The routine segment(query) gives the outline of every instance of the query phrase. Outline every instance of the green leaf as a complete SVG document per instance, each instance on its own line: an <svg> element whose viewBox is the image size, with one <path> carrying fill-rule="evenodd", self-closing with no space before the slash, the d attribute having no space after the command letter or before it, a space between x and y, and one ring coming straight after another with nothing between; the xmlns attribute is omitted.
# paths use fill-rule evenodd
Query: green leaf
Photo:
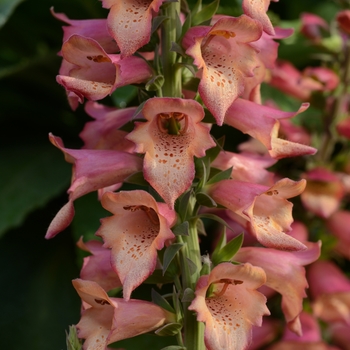
<svg viewBox="0 0 350 350"><path fill-rule="evenodd" d="M153 34L165 20L167 20L170 18L167 16L162 16L161 15L154 17L154 19L152 21L152 26L151 33Z"/></svg>
<svg viewBox="0 0 350 350"><path fill-rule="evenodd" d="M184 291L183 296L181 300L183 302L192 302L195 297L195 295L194 291L190 288L186 288Z"/></svg>
<svg viewBox="0 0 350 350"><path fill-rule="evenodd" d="M182 325L177 323L169 323L160 328L155 331L155 334L159 336L174 336L179 333L182 328Z"/></svg>
<svg viewBox="0 0 350 350"><path fill-rule="evenodd" d="M186 258L187 263L189 267L190 274L193 275L195 272L196 274L197 268L196 264L191 260L192 259Z"/></svg>
<svg viewBox="0 0 350 350"><path fill-rule="evenodd" d="M191 200L192 191L190 190L181 195L180 197L176 203L176 210L180 217L182 221L185 221L187 218L187 214L190 198Z"/></svg>
<svg viewBox="0 0 350 350"><path fill-rule="evenodd" d="M77 334L77 330L75 326L74 325L69 327L69 333L66 333L66 340L67 350L82 350L82 343L80 339L78 338Z"/></svg>
<svg viewBox="0 0 350 350"><path fill-rule="evenodd" d="M20 148L2 149L0 155L0 170L2 186L0 188L0 234L13 227L19 226L30 212L45 205L48 201L56 196L69 186L70 172L71 166L64 161L62 154L48 144L46 145L28 146Z"/></svg>
<svg viewBox="0 0 350 350"><path fill-rule="evenodd" d="M196 26L206 21L210 20L217 11L219 4L219 0L215 0L215 1L205 6L197 13L193 16L192 25L195 26Z"/></svg>
<svg viewBox="0 0 350 350"><path fill-rule="evenodd" d="M164 83L164 76L160 75L156 75L158 76L155 76L146 83L145 86L146 91L157 91L161 89Z"/></svg>
<svg viewBox="0 0 350 350"><path fill-rule="evenodd" d="M212 261L214 265L216 265L224 261L230 261L233 257L238 251L241 248L243 241L244 236L243 233L233 239L228 243L221 249L217 253L212 255Z"/></svg>
<svg viewBox="0 0 350 350"><path fill-rule="evenodd" d="M186 350L186 347L184 347L176 345L172 345L161 349L162 350Z"/></svg>
<svg viewBox="0 0 350 350"><path fill-rule="evenodd" d="M15 9L23 0L1 0L0 3L0 28L4 25L14 11Z"/></svg>
<svg viewBox="0 0 350 350"><path fill-rule="evenodd" d="M147 186L149 186L149 183L144 179L143 172L138 172L131 175L126 179L125 178L124 182L136 185Z"/></svg>
<svg viewBox="0 0 350 350"><path fill-rule="evenodd" d="M222 136L221 138L217 140L214 138L215 143L216 141L216 146L206 151L206 157L207 155L212 163L215 159L216 159L218 155L223 149L224 144L225 140L225 136Z"/></svg>
<svg viewBox="0 0 350 350"><path fill-rule="evenodd" d="M165 298L153 289L152 289L151 295L152 293L152 302L157 305L166 310L172 313L175 313L175 311Z"/></svg>
<svg viewBox="0 0 350 350"><path fill-rule="evenodd" d="M178 44L174 42L172 42L171 45L170 51L175 52L183 56L186 56L184 49Z"/></svg>
<svg viewBox="0 0 350 350"><path fill-rule="evenodd" d="M200 214L196 217L201 218L205 218L210 219L216 221L220 223L226 227L234 231L233 228L232 228L227 224L225 220L224 220L218 216L213 214L207 213L202 213L204 214Z"/></svg>
<svg viewBox="0 0 350 350"><path fill-rule="evenodd" d="M178 235L189 236L189 222L187 221L184 222L176 226L172 229L172 231L176 236Z"/></svg>
<svg viewBox="0 0 350 350"><path fill-rule="evenodd" d="M220 181L228 179L230 179L232 172L233 167L231 167L227 169L216 174L210 179L208 180L207 185L213 184Z"/></svg>
<svg viewBox="0 0 350 350"><path fill-rule="evenodd" d="M130 85L128 85L116 89L112 94L111 97L115 105L119 108L123 108L127 107L130 102L136 97L138 92L138 88L134 86Z"/></svg>
<svg viewBox="0 0 350 350"><path fill-rule="evenodd" d="M217 207L217 203L208 195L206 193L200 192L196 194L196 198L199 204L210 208L214 208Z"/></svg>
<svg viewBox="0 0 350 350"><path fill-rule="evenodd" d="M166 249L164 253L163 262L163 275L167 270L167 269L179 250L183 247L183 243L174 243L169 246Z"/></svg>
<svg viewBox="0 0 350 350"><path fill-rule="evenodd" d="M174 275L179 274L172 271L168 271L170 270L169 268L163 276L163 271L159 269L156 269L145 281L144 283L147 284L163 284L172 283L174 280ZM172 266L173 265L169 266L172 267Z"/></svg>

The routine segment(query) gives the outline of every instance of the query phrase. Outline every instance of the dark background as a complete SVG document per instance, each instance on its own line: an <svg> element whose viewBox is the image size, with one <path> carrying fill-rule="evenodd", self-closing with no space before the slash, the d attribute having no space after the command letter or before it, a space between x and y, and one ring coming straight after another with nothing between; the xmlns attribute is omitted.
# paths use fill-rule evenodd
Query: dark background
<svg viewBox="0 0 350 350"><path fill-rule="evenodd" d="M55 350L65 349L65 332L70 324L76 324L79 320L80 302L71 284L72 279L78 277L81 258L75 247L75 243L81 235L92 236L99 225L99 218L104 216L96 201L95 193L76 202L76 217L71 227L50 241L44 239L45 232L54 215L67 200L66 191L69 185L71 173L70 165L66 164L61 153L48 142L48 133L62 137L66 145L73 148L81 145L78 135L88 118L80 106L74 114L67 104L64 89L55 82L61 59L57 56L62 40L61 23L51 16L49 9L53 5L56 12L65 12L69 18L76 19L103 18L108 14L97 0L0 0L0 12L6 21L0 29L0 267L0 349L13 350ZM333 1L309 0L297 1L281 0L270 7L277 15L297 26L299 14L304 11L319 13L329 20L333 17L336 9ZM281 49L281 54L301 67L310 63L309 48L305 45L292 44ZM221 3L221 8L229 11L236 3L232 0ZM152 337L141 338L142 346L151 349ZM127 349L139 348L135 344Z"/></svg>

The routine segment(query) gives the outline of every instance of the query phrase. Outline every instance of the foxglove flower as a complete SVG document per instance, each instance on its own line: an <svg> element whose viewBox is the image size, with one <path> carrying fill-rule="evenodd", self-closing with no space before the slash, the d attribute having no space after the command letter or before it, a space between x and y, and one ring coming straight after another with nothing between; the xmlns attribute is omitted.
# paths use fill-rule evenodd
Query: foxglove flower
<svg viewBox="0 0 350 350"><path fill-rule="evenodd" d="M250 223L251 232L255 235L258 241L263 245L267 247L294 251L307 249L304 244L284 233L291 230L290 226L293 220L291 212L293 205L286 199L299 195L304 189L306 184L305 180L296 182L286 178L275 183L272 187L251 183L232 180L223 180L211 186L208 190L209 195L218 203L224 206Z"/></svg>
<svg viewBox="0 0 350 350"><path fill-rule="evenodd" d="M194 63L202 73L198 91L205 105L214 116L218 125L222 125L226 111L236 98L242 94L244 90L244 78L254 76L254 70L259 64L257 57L257 51L249 44L257 40L261 37L262 33L261 25L256 21L244 15L237 18L225 16L221 17L213 26L202 26L190 28L184 36L183 43L186 53L194 59Z"/></svg>
<svg viewBox="0 0 350 350"><path fill-rule="evenodd" d="M252 266L248 263L243 265L234 265L230 263L222 263L213 268L209 275L201 276L198 280L195 293L196 296L188 309L197 312L197 320L205 323L205 332L204 336L205 344L208 350L225 350L229 349L242 350L246 348L251 341L252 325L261 326L262 320L262 316L270 314L265 304L267 299L259 292L256 289L263 285L266 279L264 271L261 268Z"/></svg>
<svg viewBox="0 0 350 350"><path fill-rule="evenodd" d="M216 146L210 135L208 126L200 122L204 116L204 111L200 104L193 100L188 100L177 98L152 98L145 103L143 109L143 114L147 122L137 122L135 128L126 138L132 141L136 144L135 152L141 153L145 153L143 169L145 178L160 195L171 208L173 208L175 200L191 186L195 173L193 157L203 157L207 149Z"/></svg>
<svg viewBox="0 0 350 350"><path fill-rule="evenodd" d="M174 321L174 315L158 306L150 302L140 300L132 299L127 302L120 298L110 298L104 289L95 282L77 279L73 281L73 285L81 298L83 302L83 307L82 316L77 326L79 338L85 339L83 349L88 350L92 349L99 350L105 349L107 345L123 339L129 338L155 330L160 327L169 322Z"/></svg>
<svg viewBox="0 0 350 350"><path fill-rule="evenodd" d="M310 284L310 289L312 300L312 306L314 314L325 322L341 322L350 326L350 280L337 265L330 261L317 261L309 267L308 274L308 280Z"/></svg>
<svg viewBox="0 0 350 350"><path fill-rule="evenodd" d="M153 197L147 192L140 190L124 191L116 193L105 193L102 198L102 206L109 211L113 213L113 216L101 220L101 226L96 234L104 239L104 247L111 248L111 262L123 285L123 295L125 300L129 300L132 291L144 281L155 269L157 261L157 251L163 248L167 242L176 238L170 229L175 219L175 212L171 210L163 203L157 203Z"/></svg>
<svg viewBox="0 0 350 350"><path fill-rule="evenodd" d="M282 295L282 309L289 329L295 333L301 335L302 331L300 326L299 315L303 308L303 300L306 296L305 290L308 286L305 270L304 266L312 263L318 259L320 255L320 250L321 244L320 243L305 243L308 249L303 251L289 252L269 248L253 247L242 247L234 257L233 259L243 263L248 261L254 265L263 268L266 274L267 279L265 285L276 291Z"/></svg>
<svg viewBox="0 0 350 350"><path fill-rule="evenodd" d="M107 20L109 32L115 40L120 48L122 57L130 56L143 46L149 42L151 34L151 26L153 16L158 13L160 7L164 0L148 0L144 1L136 0L101 0L104 8L110 9Z"/></svg>
<svg viewBox="0 0 350 350"><path fill-rule="evenodd" d="M307 185L304 192L301 195L301 199L304 206L311 212L321 217L325 218L329 217L338 210L342 199L345 193L344 187L341 181L336 174L325 168L318 167L311 170L302 176L307 180Z"/></svg>
<svg viewBox="0 0 350 350"><path fill-rule="evenodd" d="M113 92L116 88L131 84L146 82L152 75L151 69L143 59L138 57L129 57L122 60L120 55L114 54L107 54L100 44L95 40L75 34L70 37L63 44L61 52L66 64L61 67L60 73L57 77L57 82L65 87L66 91L74 93L77 96L80 103L84 102L84 97L94 101L102 99Z"/></svg>
<svg viewBox="0 0 350 350"><path fill-rule="evenodd" d="M337 238L337 243L334 249L349 260L350 260L350 224L349 226L350 220L350 211L340 210L331 215L326 222L326 225L332 235Z"/></svg>
<svg viewBox="0 0 350 350"><path fill-rule="evenodd" d="M136 172L141 170L142 166L142 161L137 155L119 151L105 150L77 150L65 148L61 139L50 134L50 141L63 152L67 161L73 164L72 184L68 190L69 198L68 203L64 205L56 215L49 227L45 237L49 239L53 237L64 229L69 226L74 216L74 209L73 202L78 198L88 193L113 185L123 182L127 177Z"/></svg>
<svg viewBox="0 0 350 350"><path fill-rule="evenodd" d="M264 31L268 34L272 36L275 35L275 31L273 26L269 18L266 13L270 4L270 0L243 0L242 5L244 13L252 18L253 18L259 21L263 26ZM274 1L279 1L277 0L271 0Z"/></svg>
<svg viewBox="0 0 350 350"><path fill-rule="evenodd" d="M304 111L308 108L308 104L302 104L297 112L286 112L266 106L260 105L250 101L238 98L229 108L226 114L224 123L234 127L260 141L267 149L271 157L278 159L303 155L308 155L316 153L316 148L282 139L279 136L279 119L290 118Z"/></svg>
<svg viewBox="0 0 350 350"><path fill-rule="evenodd" d="M104 248L101 241L93 240L84 243L81 237L77 244L79 248L92 254L84 258L83 265L80 274L80 278L84 280L93 281L100 285L105 291L108 291L115 288L122 287L119 277L113 269L111 263L111 253L110 249Z"/></svg>

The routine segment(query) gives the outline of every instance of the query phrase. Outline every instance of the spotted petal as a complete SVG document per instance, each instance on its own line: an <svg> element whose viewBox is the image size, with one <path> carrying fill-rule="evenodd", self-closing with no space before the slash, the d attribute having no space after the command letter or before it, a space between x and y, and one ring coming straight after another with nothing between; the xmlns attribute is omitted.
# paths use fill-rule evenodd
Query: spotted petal
<svg viewBox="0 0 350 350"><path fill-rule="evenodd" d="M208 350L225 350L230 349L241 350L246 349L251 340L252 326L261 326L263 315L270 315L265 303L267 298L255 290L265 283L266 277L264 272L260 267L255 267L248 263L243 265L234 265L230 263L223 263L218 265L211 271L210 275L201 276L196 287L196 296L188 309L197 312L197 320L205 323L205 343ZM210 286L212 291L208 297L207 293Z"/></svg>
<svg viewBox="0 0 350 350"><path fill-rule="evenodd" d="M111 9L110 10L107 20L109 32L116 41L121 50L121 54L123 58L131 55L137 51L141 47L149 42L151 34L151 24L154 13L158 12L164 0L102 0L103 7Z"/></svg>
<svg viewBox="0 0 350 350"><path fill-rule="evenodd" d="M175 200L190 187L195 174L193 157L203 157L207 149L216 145L209 134L209 128L204 124L200 123L204 116L204 111L200 104L193 100L188 100L176 98L152 98L147 101L143 108L143 114L147 121L146 123L136 123L136 128L126 137L136 144L135 152L142 153L146 153L144 160L144 174L145 178L155 189L162 197L169 206L173 209ZM162 118L173 115L174 113L181 117L181 128L178 134L170 134L163 128L162 123L167 120Z"/></svg>
<svg viewBox="0 0 350 350"><path fill-rule="evenodd" d="M164 212L151 195L147 192L139 190L132 191L124 191L116 193L107 193L103 195L102 200L103 207L115 215L101 220L102 224L96 235L102 236L105 243L104 246L112 249L111 259L113 267L117 273L123 285L123 295L125 300L129 300L132 291L138 286L154 271L157 260L157 251L163 248L166 241L174 239L174 235L169 227L173 222L175 216L174 212L168 209Z"/></svg>
<svg viewBox="0 0 350 350"><path fill-rule="evenodd" d="M306 183L305 179L297 182L285 178L275 183L272 187L251 183L232 180L224 180L212 185L209 189L209 193L215 201L250 222L251 231L256 237L260 243L267 247L288 250L305 250L306 246L299 241L284 233L291 230L290 226L293 220L291 212L292 210L292 204L287 199L298 195L304 190Z"/></svg>
<svg viewBox="0 0 350 350"><path fill-rule="evenodd" d="M222 125L226 111L232 103L244 90L244 79L245 77L254 75L253 71L259 64L256 50L249 45L249 43L258 40L262 33L259 23L244 15L237 18L225 16L221 18L211 27L194 27L188 30L184 38L183 43L187 54L194 58L194 64L200 69L202 69L202 76L199 88L199 93L206 106L214 116L218 125Z"/></svg>

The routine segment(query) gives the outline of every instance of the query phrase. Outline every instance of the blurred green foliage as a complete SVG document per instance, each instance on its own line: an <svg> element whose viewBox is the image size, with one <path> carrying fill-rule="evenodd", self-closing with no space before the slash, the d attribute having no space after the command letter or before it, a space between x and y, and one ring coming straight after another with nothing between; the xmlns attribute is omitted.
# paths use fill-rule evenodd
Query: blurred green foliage
<svg viewBox="0 0 350 350"><path fill-rule="evenodd" d="M54 81L61 63L57 53L60 49L62 38L61 23L52 17L49 10L52 5L56 12L64 12L71 19L100 18L107 16L107 12L98 0L28 0L22 1L0 0L0 180L0 240L1 281L0 298L3 302L0 323L1 332L0 349L57 350L65 349L65 332L70 324L78 323L80 302L71 284L72 279L78 277L82 257L77 257L75 243L80 235L92 236L99 225L99 218L104 215L93 194L76 202L77 216L72 227L50 241L44 239L45 231L55 214L67 200L65 192L69 185L71 170L64 160L62 154L48 142L48 133L62 137L66 145L73 148L81 145L78 135L88 118L80 106L74 114L68 106L63 88ZM334 16L336 9L334 1L326 0L313 0L295 1L281 0L277 3L272 3L270 8L276 18L291 21L298 26L298 14L306 11L320 14L329 20ZM297 40L281 47L281 56L290 60L301 67L313 62L307 45ZM119 345L133 350L142 346L154 350L154 337L146 335L136 339L138 347L126 340ZM225 0L220 3L219 12L233 14L239 7L239 1ZM165 338L163 346L172 344L171 340Z"/></svg>

